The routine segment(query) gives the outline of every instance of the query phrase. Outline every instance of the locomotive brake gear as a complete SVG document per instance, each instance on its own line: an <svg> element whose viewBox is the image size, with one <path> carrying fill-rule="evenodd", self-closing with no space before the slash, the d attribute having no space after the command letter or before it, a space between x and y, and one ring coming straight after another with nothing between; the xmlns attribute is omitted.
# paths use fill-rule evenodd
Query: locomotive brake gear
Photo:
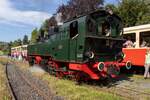
<svg viewBox="0 0 150 100"><path fill-rule="evenodd" d="M107 73L110 75L118 75L120 72L120 70L116 64L111 64L108 66Z"/></svg>
<svg viewBox="0 0 150 100"><path fill-rule="evenodd" d="M116 61L120 62L125 58L125 54L123 52L119 52L119 53L115 55L115 57Z"/></svg>

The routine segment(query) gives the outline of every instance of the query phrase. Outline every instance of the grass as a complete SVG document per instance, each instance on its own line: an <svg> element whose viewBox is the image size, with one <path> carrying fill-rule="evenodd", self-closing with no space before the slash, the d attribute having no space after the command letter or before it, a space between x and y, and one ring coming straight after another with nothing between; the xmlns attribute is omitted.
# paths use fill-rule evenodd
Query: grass
<svg viewBox="0 0 150 100"><path fill-rule="evenodd" d="M122 98L114 94L112 94L101 91L96 90L90 87L79 85L75 85L75 82L69 80L61 79L57 79L56 77L52 76L51 76L48 74L44 74L42 77L42 79L46 80L48 83L50 88L51 87L54 91L55 89L55 91L58 95L63 96L67 99L70 100L122 100Z"/></svg>
<svg viewBox="0 0 150 100"><path fill-rule="evenodd" d="M18 66L23 69L25 69L29 68L29 65L27 61L20 61L12 59L9 59L4 57L0 57L0 63L5 64L8 62L12 62L16 64Z"/></svg>
<svg viewBox="0 0 150 100"><path fill-rule="evenodd" d="M0 55L0 63L5 64L8 62L8 58L2 57Z"/></svg>
<svg viewBox="0 0 150 100"><path fill-rule="evenodd" d="M4 66L0 64L0 100L11 100L11 97L6 84L7 80L6 82L6 76L4 70Z"/></svg>

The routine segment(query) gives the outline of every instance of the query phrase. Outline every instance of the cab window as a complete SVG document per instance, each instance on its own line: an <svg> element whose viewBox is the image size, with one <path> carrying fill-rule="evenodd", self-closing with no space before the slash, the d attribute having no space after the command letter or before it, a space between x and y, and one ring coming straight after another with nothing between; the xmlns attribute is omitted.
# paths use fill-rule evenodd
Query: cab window
<svg viewBox="0 0 150 100"><path fill-rule="evenodd" d="M72 39L76 37L77 35L78 37L78 22L76 20L74 23L73 21L70 25L70 38Z"/></svg>

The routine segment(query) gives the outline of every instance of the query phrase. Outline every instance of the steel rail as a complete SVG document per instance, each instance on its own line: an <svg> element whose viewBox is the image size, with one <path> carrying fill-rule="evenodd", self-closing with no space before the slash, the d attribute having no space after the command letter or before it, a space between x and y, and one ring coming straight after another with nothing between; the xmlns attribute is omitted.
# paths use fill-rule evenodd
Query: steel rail
<svg viewBox="0 0 150 100"><path fill-rule="evenodd" d="M20 75L18 75L22 80L23 82L23 79L25 83L30 87L32 88L30 89L32 89L38 93L41 97L43 97L44 100L48 100L52 99L43 92L43 91L38 88L39 87L35 85L37 84L34 84L31 82L22 74L20 73L22 72L18 71L20 70L15 67L16 72ZM10 62L6 64L6 74L10 88L13 96L11 96L15 99L13 100L17 100L17 96L14 91L13 87L11 83L8 75L9 75L8 72L8 66L7 65L11 63L11 64L15 64L12 62Z"/></svg>

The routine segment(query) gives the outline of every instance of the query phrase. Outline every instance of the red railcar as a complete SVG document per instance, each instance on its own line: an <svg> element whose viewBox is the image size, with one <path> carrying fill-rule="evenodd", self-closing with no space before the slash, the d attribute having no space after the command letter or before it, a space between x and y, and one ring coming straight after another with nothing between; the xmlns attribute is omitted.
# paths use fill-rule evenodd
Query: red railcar
<svg viewBox="0 0 150 100"><path fill-rule="evenodd" d="M125 55L123 62L131 62L132 65L137 66L143 67L144 65L145 59L146 49L148 48L123 48L123 51Z"/></svg>
<svg viewBox="0 0 150 100"><path fill-rule="evenodd" d="M145 25L136 26L132 27L124 28L124 36L125 38L130 36L131 39L134 44L135 44L134 47L130 48L123 48L124 56L125 54L123 62L131 62L131 64L135 67L143 67L145 62L145 57L146 51L149 47L150 49L149 45L150 47L150 24L147 24Z"/></svg>

